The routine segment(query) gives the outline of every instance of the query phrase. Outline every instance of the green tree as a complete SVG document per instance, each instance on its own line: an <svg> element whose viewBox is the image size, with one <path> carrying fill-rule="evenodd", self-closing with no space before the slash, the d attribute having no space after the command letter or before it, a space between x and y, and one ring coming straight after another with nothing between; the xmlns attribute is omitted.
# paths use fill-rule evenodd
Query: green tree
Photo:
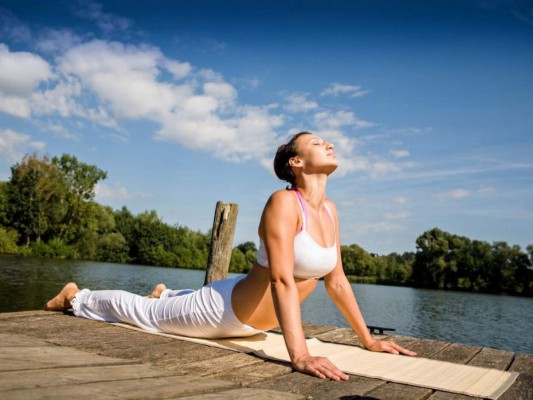
<svg viewBox="0 0 533 400"><path fill-rule="evenodd" d="M28 247L32 240L38 241L46 229L45 215L44 210L46 203L45 198L39 194L38 189L39 181L45 176L45 165L48 161L39 159L34 155L24 157L21 163L15 164L11 169L11 178L8 183L7 188L7 197L8 201L7 218L11 226L17 230L24 245Z"/></svg>
<svg viewBox="0 0 533 400"><path fill-rule="evenodd" d="M76 241L83 236L86 213L86 202L90 201L94 195L94 187L99 180L106 178L106 173L94 166L79 162L75 157L64 154L60 159L55 156L51 161L47 157L39 158L36 154L25 156L21 162L14 165L11 169L11 177L8 183L6 192L8 203L6 216L9 224L19 232L22 241L27 247L33 241L47 240L56 238L67 244Z"/></svg>
<svg viewBox="0 0 533 400"><path fill-rule="evenodd" d="M14 254L18 253L17 240L18 242L18 233L15 229L10 229L0 226L0 254Z"/></svg>
<svg viewBox="0 0 533 400"><path fill-rule="evenodd" d="M413 267L413 272L411 278L413 283L418 286L433 288L444 288L445 284L445 271L447 266L446 257L449 253L448 234L437 228L427 231L417 238L416 243L417 247L417 251Z"/></svg>
<svg viewBox="0 0 533 400"><path fill-rule="evenodd" d="M237 264L239 269L231 272L248 272L252 268L257 256L257 249L254 241L248 241L238 245L233 249L232 256L232 260L230 265L236 265L232 268L237 268ZM234 254L236 249L238 251L245 257L243 258L238 254Z"/></svg>
<svg viewBox="0 0 533 400"><path fill-rule="evenodd" d="M67 207L59 234L59 238L69 241L75 240L77 233L86 239L93 234L87 234L81 226L83 223L85 209L84 203L94 198L96 184L107 177L107 173L93 165L91 165L78 161L76 157L64 153L60 158L56 157L52 158L51 163L59 168L65 181L68 190L65 196L65 200Z"/></svg>
<svg viewBox="0 0 533 400"><path fill-rule="evenodd" d="M8 218L7 214L8 204L7 192L8 186L7 182L0 182L0 226L7 226L8 224Z"/></svg>
<svg viewBox="0 0 533 400"><path fill-rule="evenodd" d="M371 255L358 245L356 244L352 244L348 246L341 246L341 256L345 272L347 275L351 275L359 277L368 276L373 276L375 272L375 266Z"/></svg>
<svg viewBox="0 0 533 400"><path fill-rule="evenodd" d="M231 254L229 270L230 272L239 273L247 272L249 268L246 258L245 254L241 250L236 247L232 249L232 254Z"/></svg>

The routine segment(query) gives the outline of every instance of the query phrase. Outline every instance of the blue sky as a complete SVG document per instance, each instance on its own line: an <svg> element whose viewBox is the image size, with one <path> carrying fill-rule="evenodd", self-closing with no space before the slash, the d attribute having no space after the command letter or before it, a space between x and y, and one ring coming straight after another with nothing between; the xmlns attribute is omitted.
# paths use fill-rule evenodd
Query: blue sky
<svg viewBox="0 0 533 400"><path fill-rule="evenodd" d="M271 192L286 186L272 174L271 161L276 147L292 133L308 129L333 142L341 165L328 184L328 196L336 203L341 217L341 244L357 243L372 253L415 251L415 239L433 226L469 238L492 242L501 240L524 247L533 242L533 7L528 1L481 0L477 1L205 1L135 1L99 2L0 0L0 181L9 179L11 166L32 151L53 156L66 152L108 171L108 178L98 186L96 200L117 209L125 205L134 213L155 209L165 222L205 232L211 227L216 201L240 204L235 244L257 239L257 226L264 203Z"/></svg>

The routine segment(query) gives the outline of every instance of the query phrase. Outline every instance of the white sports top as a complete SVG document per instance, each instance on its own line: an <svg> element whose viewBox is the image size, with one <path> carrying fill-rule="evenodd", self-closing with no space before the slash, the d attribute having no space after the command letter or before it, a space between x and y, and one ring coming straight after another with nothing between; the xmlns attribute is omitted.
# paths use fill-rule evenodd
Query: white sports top
<svg viewBox="0 0 533 400"><path fill-rule="evenodd" d="M303 217L303 221L301 229L296 235L294 239L294 271L293 276L305 279L320 278L326 275L333 270L337 263L337 251L336 242L330 247L324 247L318 244L306 230L307 218L307 211L305 202L299 191L295 189L302 211ZM256 261L261 266L267 268L269 267L267 254L264 242L261 238L258 251ZM331 211L328 206L324 204L325 208L334 225L334 220Z"/></svg>

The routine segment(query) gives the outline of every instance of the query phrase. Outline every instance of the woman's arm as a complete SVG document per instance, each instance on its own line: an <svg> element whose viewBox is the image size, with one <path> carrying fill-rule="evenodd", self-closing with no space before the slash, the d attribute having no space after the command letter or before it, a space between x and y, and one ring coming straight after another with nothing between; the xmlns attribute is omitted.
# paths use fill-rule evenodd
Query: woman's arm
<svg viewBox="0 0 533 400"><path fill-rule="evenodd" d="M329 295L337 307L341 312L361 341L365 348L374 351L378 351L389 352L395 354L416 355L416 354L399 346L395 343L390 341L378 341L374 339L369 332L348 279L346 277L342 265L340 248L339 229L337 213L333 203L329 202L330 206L335 216L337 237L337 264L334 270L324 278L325 287Z"/></svg>
<svg viewBox="0 0 533 400"><path fill-rule="evenodd" d="M272 295L277 318L281 328L291 361L296 370L314 375L321 378L328 378L336 380L345 380L349 377L338 369L328 360L322 357L312 357L308 351L302 326L300 302L298 290L294 278L294 239L298 226L298 211L293 192L281 191L275 193L269 200L263 213L260 230L266 247L269 263Z"/></svg>

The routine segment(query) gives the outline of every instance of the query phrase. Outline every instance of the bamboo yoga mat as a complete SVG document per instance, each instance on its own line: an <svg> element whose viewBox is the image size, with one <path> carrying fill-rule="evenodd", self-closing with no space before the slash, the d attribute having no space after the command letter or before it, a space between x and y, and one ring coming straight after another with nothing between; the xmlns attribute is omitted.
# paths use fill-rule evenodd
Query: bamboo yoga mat
<svg viewBox="0 0 533 400"><path fill-rule="evenodd" d="M322 342L315 338L306 340L310 353L315 356L323 356L328 358L340 369L346 373L393 382L489 399L496 399L508 389L518 377L518 373L452 363L423 358L371 352L354 346ZM130 325L119 323L112 323L115 325L144 332L215 347L239 352L252 353L262 358L290 362L282 334L267 332L246 338L216 339L200 339L144 330Z"/></svg>

